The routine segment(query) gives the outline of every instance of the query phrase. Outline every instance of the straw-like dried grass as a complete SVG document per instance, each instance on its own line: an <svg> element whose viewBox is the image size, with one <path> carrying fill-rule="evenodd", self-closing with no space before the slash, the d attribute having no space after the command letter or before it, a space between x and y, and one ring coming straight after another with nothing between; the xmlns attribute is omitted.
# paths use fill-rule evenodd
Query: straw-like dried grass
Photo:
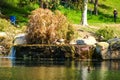
<svg viewBox="0 0 120 80"><path fill-rule="evenodd" d="M73 26L71 26L67 20L67 18L62 14L58 11L55 11L54 13L48 9L44 9L41 8L34 10L29 17L30 18L27 29L27 33L28 33L26 37L28 43L31 44L46 44L50 43L50 44L57 39L61 39L61 38L66 40L70 40L71 37L72 39L74 35L74 31ZM72 31L72 33L69 32ZM68 37L69 35L69 39Z"/></svg>

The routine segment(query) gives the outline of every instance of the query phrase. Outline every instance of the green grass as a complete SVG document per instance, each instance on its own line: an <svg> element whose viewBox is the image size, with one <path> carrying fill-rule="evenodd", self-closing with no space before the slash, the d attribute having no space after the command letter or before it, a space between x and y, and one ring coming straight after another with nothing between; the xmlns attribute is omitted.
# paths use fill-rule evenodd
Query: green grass
<svg viewBox="0 0 120 80"><path fill-rule="evenodd" d="M113 10L116 8L118 12L118 17L117 24L118 22L119 24L120 20L119 14L120 8L119 4L120 6L120 1L118 0L99 0L99 4L98 9L99 11L98 16L93 16L95 15L90 16L93 18L89 19L90 15L88 18L88 22L94 23L92 22L98 23L96 22L101 23L113 23ZM88 7L88 9L92 8L93 10L93 6L90 6L93 4L89 4Z"/></svg>
<svg viewBox="0 0 120 80"><path fill-rule="evenodd" d="M59 6L58 10L59 10L67 17L70 22L75 23L80 23L81 11L68 8L62 7L64 6Z"/></svg>
<svg viewBox="0 0 120 80"><path fill-rule="evenodd" d="M92 14L91 11L93 11L94 7L93 4L88 3L88 23L91 24L104 23L108 23L106 24L110 23L114 23L113 20L113 12L114 8L116 8L119 14L120 8L119 4L120 6L120 1L118 0L99 0L98 13L98 15L97 16ZM81 11L79 10L75 10L67 8L65 8L61 6L60 5L59 10L64 13L71 22L76 24L80 24L81 16ZM120 18L118 13L118 17L117 22L118 24L120 22Z"/></svg>
<svg viewBox="0 0 120 80"><path fill-rule="evenodd" d="M26 25L28 21L28 16L30 15L31 11L39 7L38 4L32 4L26 5L23 7L18 6L14 5L11 3L4 3L7 5L1 5L3 4L0 5L1 9L0 7L2 14L4 14L8 20L10 16L16 16L17 23L16 21L16 23L22 26L22 25Z"/></svg>
<svg viewBox="0 0 120 80"><path fill-rule="evenodd" d="M105 23L109 24L110 23L114 23L113 20L113 10L116 8L118 12L118 16L117 23L119 23L120 22L120 18L119 14L120 10L120 1L118 0L99 0L99 4L98 8L99 12L97 16L94 15L90 12L93 11L94 7L93 9L94 5L90 3L88 3L88 24L92 25L91 24ZM13 6L14 3L10 3L9 5L2 5L2 7L0 3L0 5L2 13L8 17L9 19L9 16L14 15L17 17L18 24L23 24L23 25L27 23L28 19L28 15L29 15L31 11L39 7L39 5L37 4L31 4L27 5L24 7L19 7L15 5ZM76 24L80 24L81 18L81 10L76 10L71 8L67 8L60 5L58 8L58 10L59 10L67 17L70 22ZM17 3L16 1L15 4Z"/></svg>

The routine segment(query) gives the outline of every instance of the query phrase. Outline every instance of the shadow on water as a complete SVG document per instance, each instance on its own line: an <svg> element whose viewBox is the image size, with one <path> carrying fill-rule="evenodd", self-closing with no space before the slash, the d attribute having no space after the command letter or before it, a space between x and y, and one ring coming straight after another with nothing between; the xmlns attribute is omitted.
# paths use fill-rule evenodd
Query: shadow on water
<svg viewBox="0 0 120 80"><path fill-rule="evenodd" d="M67 61L59 61L45 60L40 61L42 60L38 61L40 60L23 60L19 59L21 60L15 60L14 66L23 66L30 67L34 67L38 66L36 67L44 66L48 67L55 66L63 66L70 67L71 66L71 62Z"/></svg>
<svg viewBox="0 0 120 80"><path fill-rule="evenodd" d="M81 69L81 67L84 67L82 66L89 68L90 68L90 70L104 69L105 70L120 70L120 61L118 60L101 61L78 61L64 60L59 61L61 60L25 60L19 59L8 57L0 57L0 67L5 67L3 66L8 67L21 66L30 67L34 67L38 66L38 67L42 66L46 66L48 67L53 66L57 66L72 67Z"/></svg>
<svg viewBox="0 0 120 80"><path fill-rule="evenodd" d="M67 60L69 61L61 60L62 61L58 60L45 60L47 59L43 60L36 60L38 59L33 60L29 60L17 59L13 57L8 57L10 56L6 57L0 57L0 67L11 67L18 66L31 67L37 67L44 66L48 67L53 66L63 66L70 67L72 63L70 62L72 61Z"/></svg>

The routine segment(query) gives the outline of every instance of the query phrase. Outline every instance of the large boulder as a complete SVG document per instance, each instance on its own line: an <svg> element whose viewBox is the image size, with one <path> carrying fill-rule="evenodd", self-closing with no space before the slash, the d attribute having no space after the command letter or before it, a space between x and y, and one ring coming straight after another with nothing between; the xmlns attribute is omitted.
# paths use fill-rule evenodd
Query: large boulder
<svg viewBox="0 0 120 80"><path fill-rule="evenodd" d="M88 37L83 39L84 43L88 45L93 45L98 42L96 40L93 36L88 36Z"/></svg>
<svg viewBox="0 0 120 80"><path fill-rule="evenodd" d="M96 45L95 50L93 55L93 59L110 59L110 55L108 51L109 47L109 43L105 42L100 42L96 43Z"/></svg>
<svg viewBox="0 0 120 80"><path fill-rule="evenodd" d="M114 39L110 39L106 42L98 42L96 45L94 54L96 55L100 55L99 58L101 56L102 59L120 59L120 38L112 38Z"/></svg>
<svg viewBox="0 0 120 80"><path fill-rule="evenodd" d="M16 45L23 44L27 44L26 39L26 35L27 34L24 33L16 35L13 41L13 44Z"/></svg>
<svg viewBox="0 0 120 80"><path fill-rule="evenodd" d="M111 54L111 59L120 59L120 38L112 38L114 39L110 39L107 41L110 45L110 51L109 51Z"/></svg>
<svg viewBox="0 0 120 80"><path fill-rule="evenodd" d="M119 50L120 48L120 38L112 38L114 39L110 39L107 41L110 45L111 50Z"/></svg>
<svg viewBox="0 0 120 80"><path fill-rule="evenodd" d="M92 36L88 36L84 38L80 38L70 42L70 44L74 44L85 45L95 45L95 43L97 43L96 39Z"/></svg>

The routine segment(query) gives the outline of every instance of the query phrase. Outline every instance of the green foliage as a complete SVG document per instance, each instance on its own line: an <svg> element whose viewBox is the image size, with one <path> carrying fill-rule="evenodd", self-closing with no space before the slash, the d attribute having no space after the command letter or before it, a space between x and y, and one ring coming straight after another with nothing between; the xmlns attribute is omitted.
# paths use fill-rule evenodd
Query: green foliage
<svg viewBox="0 0 120 80"><path fill-rule="evenodd" d="M100 28L100 29L96 31L96 34L99 38L99 36L103 36L105 41L106 40L107 40L114 37L114 32L115 34L114 30L108 27L103 27L105 28Z"/></svg>
<svg viewBox="0 0 120 80"><path fill-rule="evenodd" d="M78 37L78 33L76 31L75 27L71 25L68 25L68 30L66 39L69 41L77 37Z"/></svg>
<svg viewBox="0 0 120 80"><path fill-rule="evenodd" d="M78 10L82 9L83 4L82 6L83 0L61 0L60 2L62 6L66 7L67 8L76 9L80 9Z"/></svg>
<svg viewBox="0 0 120 80"><path fill-rule="evenodd" d="M6 48L10 48L11 44L12 46L12 42L14 38L14 37L17 33L16 30L17 32L17 28L14 26L8 21L4 19L1 19L0 17L0 32L3 32L4 34L5 35L1 37L0 35L0 37L1 41L0 39L0 45L2 45Z"/></svg>
<svg viewBox="0 0 120 80"><path fill-rule="evenodd" d="M56 10L58 8L60 1L61 0L39 0L40 7L45 9L46 8L53 10Z"/></svg>
<svg viewBox="0 0 120 80"><path fill-rule="evenodd" d="M50 0L49 5L49 9L54 10L56 10L58 7L60 3L60 0Z"/></svg>
<svg viewBox="0 0 120 80"><path fill-rule="evenodd" d="M67 8L66 8L63 6L59 6L58 10L59 10L66 16L69 21L73 23L78 24L80 23L81 16L81 12L82 11L73 9Z"/></svg>
<svg viewBox="0 0 120 80"><path fill-rule="evenodd" d="M27 38L27 42L31 44L39 44L46 43L44 44L52 43L57 39L61 39L61 38L69 41L71 38L72 37L75 35L74 30L70 24L67 20L67 18L62 14L58 11L55 11L54 13L48 9L44 9L40 8L38 9L37 9L33 11L32 12L32 13L29 18L30 18L28 26L27 31L28 34L26 38Z"/></svg>
<svg viewBox="0 0 120 80"><path fill-rule="evenodd" d="M11 22L9 22L5 19L1 19L0 17L0 31L4 32L6 29L6 28L11 27L12 27L14 26L9 23Z"/></svg>
<svg viewBox="0 0 120 80"><path fill-rule="evenodd" d="M98 7L98 15L96 16L97 15L93 15L94 4L92 4L88 3L88 17L87 15L88 19L88 22L89 24L94 23L94 24L99 23L114 23L113 18L113 11L115 7L119 13L120 9L120 5L119 7L120 1L118 0L111 0L113 1L107 0L99 0ZM79 11L74 8L68 7L61 7L60 5L59 10L65 14L68 19L69 20L74 23L76 24L80 24L81 14L81 10L79 10ZM120 18L118 15L117 22L117 23L120 22Z"/></svg>
<svg viewBox="0 0 120 80"><path fill-rule="evenodd" d="M9 17L15 15L13 16L17 16L16 17L17 22L16 23L20 25L25 25L26 24L28 20L28 16L30 12L34 9L38 8L40 6L36 3L32 2L30 2L30 0L2 0L0 6L0 10L2 14L6 16L7 19L9 19ZM24 3L25 2L26 2L24 6L21 6L23 1ZM20 1L21 1L22 1L21 3Z"/></svg>
<svg viewBox="0 0 120 80"><path fill-rule="evenodd" d="M8 54L12 45L13 45L13 41L15 37L18 33L24 33L25 31L26 26L25 28L25 26L21 28L17 28L10 23L11 22L5 19L1 19L0 17L0 45L4 46L6 50L6 54Z"/></svg>
<svg viewBox="0 0 120 80"><path fill-rule="evenodd" d="M2 13L2 14L6 15L7 19L8 18L10 17L8 16L15 15L17 19L17 23L19 24L23 24L23 26L26 22L27 24L28 18L29 17L27 17L31 11L39 7L38 0L32 0L32 2L29 0L1 0L0 3L0 9ZM118 12L118 14L119 15L120 8L119 3L120 5L120 1L118 0L99 0L98 11L98 15L96 16L92 14L93 8L94 10L94 5L90 3L88 3L88 22L89 24L94 23L94 24L101 23L114 23L113 18L113 12L114 8L116 8ZM68 20L72 22L72 23L79 24L81 19L81 6L82 0L41 0L43 1L47 1L48 7L46 7L52 10L54 10L59 9L62 13L66 14L65 15L68 19ZM117 23L120 22L120 17L118 16L117 21ZM65 2L62 2L63 1Z"/></svg>
<svg viewBox="0 0 120 80"><path fill-rule="evenodd" d="M12 6L17 6L17 5L19 2L19 0L1 0L1 2L0 6L5 6L3 7Z"/></svg>

